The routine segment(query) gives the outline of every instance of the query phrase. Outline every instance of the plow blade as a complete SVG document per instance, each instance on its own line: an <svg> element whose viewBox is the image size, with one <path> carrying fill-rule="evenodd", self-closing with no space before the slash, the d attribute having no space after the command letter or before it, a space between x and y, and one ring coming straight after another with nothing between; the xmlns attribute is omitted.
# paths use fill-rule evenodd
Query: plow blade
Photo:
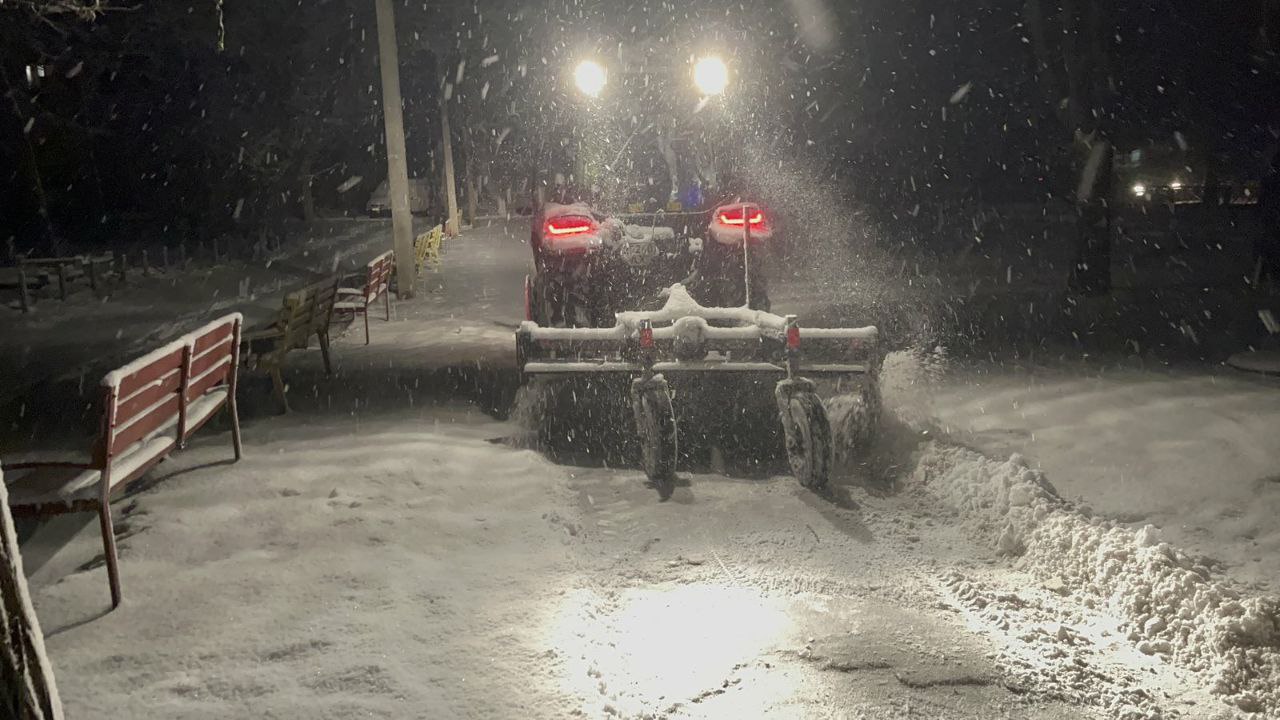
<svg viewBox="0 0 1280 720"><path fill-rule="evenodd" d="M674 286L662 310L618 314L614 328L548 328L526 321L516 332L517 362L526 377L590 378L605 375L632 378L631 402L643 451L642 463L652 482L669 484L675 467L677 446L668 379L749 376L753 381L776 380L774 394L791 468L804 487L820 490L827 482L833 452L831 424L815 387L815 380L858 378L866 417L879 418L879 368L883 361L877 328L801 328L794 316L784 317L745 308L705 308L697 305L680 286Z"/></svg>
<svg viewBox="0 0 1280 720"><path fill-rule="evenodd" d="M651 367L653 372L663 374L676 374L684 372L748 373L773 373L784 377L787 372L787 365L764 362L731 361L705 361L677 362L655 362ZM522 370L529 375L560 375L582 373L603 373L640 374L646 369L642 363L618 361L558 361L535 361L526 363ZM840 375L855 375L868 373L867 364L847 364L825 363L821 364L801 364L798 368L802 375L811 376Z"/></svg>

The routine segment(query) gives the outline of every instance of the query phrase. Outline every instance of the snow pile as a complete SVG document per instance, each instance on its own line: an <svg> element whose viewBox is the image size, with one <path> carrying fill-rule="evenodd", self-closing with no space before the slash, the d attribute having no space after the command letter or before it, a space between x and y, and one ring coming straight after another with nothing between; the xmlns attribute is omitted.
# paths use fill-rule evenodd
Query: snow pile
<svg viewBox="0 0 1280 720"><path fill-rule="evenodd" d="M1210 674L1215 691L1246 711L1280 710L1280 616L1275 598L1245 597L1224 583L1213 581L1209 569L1159 539L1158 532L1149 525L1138 531L1092 524L1073 514L1060 514L1048 519L1037 531L1022 562L1039 574L1055 576L1087 596L1099 598L1129 622L1130 637L1143 653L1164 655L1193 670Z"/></svg>
<svg viewBox="0 0 1280 720"><path fill-rule="evenodd" d="M1130 638L1144 654L1164 657L1207 678L1215 692L1240 709L1251 712L1280 713L1280 604L1273 598L1246 597L1225 582L1214 579L1207 567L1161 540L1158 531L1150 526L1134 531L1077 511L1060 499L1042 474L1016 454L1002 463L968 450L931 443L925 450L913 478L962 512L963 523L978 535L988 538L1000 553L1019 557L1018 567L1080 599L1088 607L1103 607L1123 619Z"/></svg>
<svg viewBox="0 0 1280 720"><path fill-rule="evenodd" d="M982 633L1005 637L1006 642L997 644L995 656L1007 674L1005 685L1017 693L1034 692L1042 698L1106 709L1105 716L1128 720L1159 720L1166 717L1158 700L1165 687L1179 687L1179 679L1159 672L1154 659L1146 658L1130 665L1115 661L1115 644L1124 641L1106 627L1100 628L1088 613L1063 618L1060 603L1045 597L1052 593L1024 587L1012 593L1006 588L953 571L942 577L938 588Z"/></svg>

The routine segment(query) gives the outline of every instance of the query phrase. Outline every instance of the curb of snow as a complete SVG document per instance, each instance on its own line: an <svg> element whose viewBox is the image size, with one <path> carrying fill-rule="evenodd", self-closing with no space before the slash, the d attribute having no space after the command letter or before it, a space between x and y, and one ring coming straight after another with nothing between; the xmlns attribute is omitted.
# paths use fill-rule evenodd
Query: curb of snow
<svg viewBox="0 0 1280 720"><path fill-rule="evenodd" d="M1140 651L1161 656L1208 679L1214 693L1241 710L1280 716L1280 599L1248 597L1187 554L1160 540L1159 530L1149 525L1134 531L1095 516L1062 500L1040 471L1031 468L1018 453L1001 462L968 449L929 442L922 450L911 480L961 512L961 522L971 533L989 542L1001 554L1014 558L1016 567L1035 576L1054 591L1073 595L1087 607L1104 609L1120 617Z"/></svg>

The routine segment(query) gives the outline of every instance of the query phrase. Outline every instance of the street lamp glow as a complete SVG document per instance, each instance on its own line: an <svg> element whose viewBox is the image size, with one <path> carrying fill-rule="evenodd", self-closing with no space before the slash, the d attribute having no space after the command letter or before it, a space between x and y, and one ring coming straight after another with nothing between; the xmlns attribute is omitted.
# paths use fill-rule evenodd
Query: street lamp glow
<svg viewBox="0 0 1280 720"><path fill-rule="evenodd" d="M580 63L575 70L575 84L582 93L590 97L598 97L603 90L607 82L607 74L605 69L599 64L589 59Z"/></svg>
<svg viewBox="0 0 1280 720"><path fill-rule="evenodd" d="M713 96L723 93L728 83L728 69L725 63L718 57L711 56L700 59L694 66L694 80L697 87L704 96Z"/></svg>
<svg viewBox="0 0 1280 720"><path fill-rule="evenodd" d="M1144 184L1139 183L1134 185L1132 189L1134 195L1140 197L1145 195L1147 190Z"/></svg>

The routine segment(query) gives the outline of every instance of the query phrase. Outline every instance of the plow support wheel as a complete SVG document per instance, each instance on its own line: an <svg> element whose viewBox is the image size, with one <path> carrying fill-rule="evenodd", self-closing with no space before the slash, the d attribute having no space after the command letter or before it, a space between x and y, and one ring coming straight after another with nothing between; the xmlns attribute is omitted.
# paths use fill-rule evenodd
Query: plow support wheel
<svg viewBox="0 0 1280 720"><path fill-rule="evenodd" d="M780 381L776 387L775 394L785 435L785 442L789 463L794 475L804 487L814 490L823 489L828 482L833 453L830 423L825 409L811 381L800 378Z"/></svg>
<svg viewBox="0 0 1280 720"><path fill-rule="evenodd" d="M659 375L649 379L640 378L633 381L631 389L632 406L641 447L642 465L649 481L660 486L667 485L674 480L678 452L676 423L669 389L666 380Z"/></svg>

